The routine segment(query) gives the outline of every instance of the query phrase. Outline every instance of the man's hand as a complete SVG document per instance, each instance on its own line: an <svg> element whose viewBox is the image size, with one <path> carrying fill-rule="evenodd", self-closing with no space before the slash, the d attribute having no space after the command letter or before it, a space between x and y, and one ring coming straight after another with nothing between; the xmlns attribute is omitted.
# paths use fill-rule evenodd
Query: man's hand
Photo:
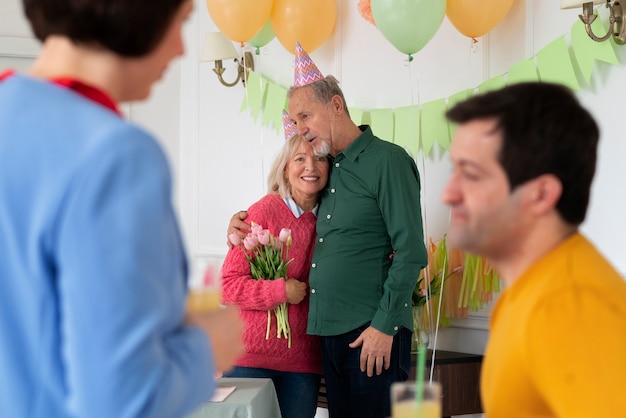
<svg viewBox="0 0 626 418"><path fill-rule="evenodd" d="M248 215L247 211L240 211L232 216L227 230L227 245L232 249L233 245L228 237L232 234L236 234L243 240L246 236L251 230L250 225L244 222Z"/></svg>
<svg viewBox="0 0 626 418"><path fill-rule="evenodd" d="M287 302L291 304L298 304L303 300L306 295L307 287L306 283L300 281L292 278L285 281L286 286Z"/></svg>
<svg viewBox="0 0 626 418"><path fill-rule="evenodd" d="M349 344L349 347L354 348L362 346L360 360L360 368L362 372L367 372L368 377L372 377L375 371L377 375L380 375L384 369L389 369L392 345L393 341L393 336L388 335L370 326L361 333L361 334L356 340Z"/></svg>
<svg viewBox="0 0 626 418"><path fill-rule="evenodd" d="M215 364L218 372L224 372L230 370L239 356L244 353L243 334L244 325L239 315L239 308L233 305L211 311L187 313L186 322L201 328L208 334L208 338L213 350Z"/></svg>

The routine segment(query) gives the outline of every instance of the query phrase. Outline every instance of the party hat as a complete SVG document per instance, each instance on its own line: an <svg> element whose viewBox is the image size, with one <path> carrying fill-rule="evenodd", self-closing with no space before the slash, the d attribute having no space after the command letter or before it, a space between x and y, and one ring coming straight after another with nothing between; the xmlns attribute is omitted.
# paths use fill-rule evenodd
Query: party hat
<svg viewBox="0 0 626 418"><path fill-rule="evenodd" d="M297 127L294 121L289 117L288 113L284 110L282 111L285 139L287 141L289 141L293 136L297 134Z"/></svg>
<svg viewBox="0 0 626 418"><path fill-rule="evenodd" d="M323 75L306 52L302 47L299 42L296 42L295 57L294 87L304 86L315 82L324 79Z"/></svg>

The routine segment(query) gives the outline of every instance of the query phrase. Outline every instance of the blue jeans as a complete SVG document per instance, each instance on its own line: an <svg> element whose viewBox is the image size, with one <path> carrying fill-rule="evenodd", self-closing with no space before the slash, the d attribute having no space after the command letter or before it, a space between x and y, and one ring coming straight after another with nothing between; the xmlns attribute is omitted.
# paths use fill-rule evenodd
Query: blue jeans
<svg viewBox="0 0 626 418"><path fill-rule="evenodd" d="M390 387L393 382L407 380L410 368L411 331L402 326L393 339L390 368L384 371L379 375L368 377L366 372L360 372L360 361L361 347L354 349L347 345L354 341L370 325L367 324L347 333L336 336L321 337L323 366L327 390L329 418L385 418L391 416L390 395Z"/></svg>
<svg viewBox="0 0 626 418"><path fill-rule="evenodd" d="M281 412L282 418L312 418L316 415L317 402L321 379L321 375L310 373L286 372L260 368L254 368L235 366L230 372L224 373L224 377L259 378L271 378L275 387Z"/></svg>

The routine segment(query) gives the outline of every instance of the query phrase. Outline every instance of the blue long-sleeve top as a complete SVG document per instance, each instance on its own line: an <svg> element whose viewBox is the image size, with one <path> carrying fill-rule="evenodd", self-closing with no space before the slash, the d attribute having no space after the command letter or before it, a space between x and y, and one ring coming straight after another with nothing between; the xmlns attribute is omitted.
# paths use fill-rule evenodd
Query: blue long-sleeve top
<svg viewBox="0 0 626 418"><path fill-rule="evenodd" d="M198 328L183 324L187 268L185 254L171 200L171 178L166 158L153 136L107 109L71 91L48 82L17 75L0 82L0 417L92 417L182 417L208 399L214 387L212 354L206 334Z"/></svg>

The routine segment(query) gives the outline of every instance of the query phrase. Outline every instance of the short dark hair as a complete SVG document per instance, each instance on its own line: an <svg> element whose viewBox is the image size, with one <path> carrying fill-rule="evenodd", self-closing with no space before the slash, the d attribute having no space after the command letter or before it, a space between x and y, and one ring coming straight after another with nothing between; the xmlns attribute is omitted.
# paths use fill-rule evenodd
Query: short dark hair
<svg viewBox="0 0 626 418"><path fill-rule="evenodd" d="M511 191L521 184L544 174L553 174L561 181L563 190L556 207L563 220L576 226L584 221L589 201L591 185L595 171L599 129L593 117L580 103L572 91L562 85L539 82L528 82L511 85L499 90L475 96L459 103L447 111L446 116L450 121L461 124L477 119L493 119L497 121L496 129L501 132L502 141L498 159L507 176Z"/></svg>
<svg viewBox="0 0 626 418"><path fill-rule="evenodd" d="M133 57L143 56L151 52L161 40L177 10L185 0L158 0L154 1L142 0L23 0L24 12L36 37L43 42L49 35L60 35L68 37L77 44L95 45L105 48L122 56Z"/></svg>

